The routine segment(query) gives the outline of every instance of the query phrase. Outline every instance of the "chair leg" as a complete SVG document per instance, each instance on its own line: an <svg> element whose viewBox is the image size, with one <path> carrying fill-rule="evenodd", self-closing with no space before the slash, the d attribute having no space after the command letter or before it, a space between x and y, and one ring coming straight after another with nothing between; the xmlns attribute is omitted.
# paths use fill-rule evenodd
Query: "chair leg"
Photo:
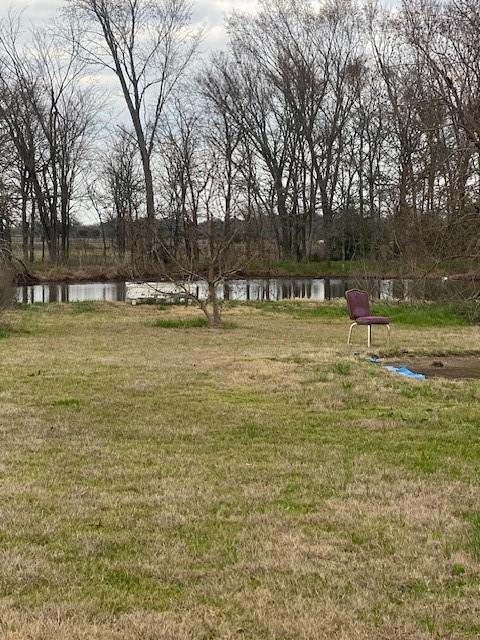
<svg viewBox="0 0 480 640"><path fill-rule="evenodd" d="M353 322L350 327L347 341L347 345L351 344L350 343L352 331L354 327L358 323L354 322Z"/></svg>
<svg viewBox="0 0 480 640"><path fill-rule="evenodd" d="M367 331L367 340L368 348L372 347L371 346L371 334L372 334L371 330L371 326L369 323Z"/></svg>
<svg viewBox="0 0 480 640"><path fill-rule="evenodd" d="M386 325L387 331L387 346L391 345L390 344L390 338L391 334L390 325L388 324Z"/></svg>

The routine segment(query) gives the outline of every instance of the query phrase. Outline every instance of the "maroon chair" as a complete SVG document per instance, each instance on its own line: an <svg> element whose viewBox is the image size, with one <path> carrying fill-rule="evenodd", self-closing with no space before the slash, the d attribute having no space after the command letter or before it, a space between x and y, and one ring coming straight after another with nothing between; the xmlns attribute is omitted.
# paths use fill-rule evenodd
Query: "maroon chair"
<svg viewBox="0 0 480 640"><path fill-rule="evenodd" d="M353 321L350 327L348 337L347 344L350 344L352 331L355 326L367 325L367 340L368 348L371 348L371 329L372 325L385 325L388 331L388 342L390 339L390 322L387 317L379 316L371 316L370 312L369 297L367 292L357 289L350 289L345 294L349 315Z"/></svg>

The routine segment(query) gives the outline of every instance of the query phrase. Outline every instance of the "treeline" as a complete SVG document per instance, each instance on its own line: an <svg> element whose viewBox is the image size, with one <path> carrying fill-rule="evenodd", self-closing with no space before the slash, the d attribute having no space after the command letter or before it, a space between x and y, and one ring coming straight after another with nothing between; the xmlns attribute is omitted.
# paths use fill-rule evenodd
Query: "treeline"
<svg viewBox="0 0 480 640"><path fill-rule="evenodd" d="M0 29L0 234L7 245L14 225L21 230L23 260L33 262L39 234L53 262L68 262L72 222L94 216L105 232L113 233L119 259L135 264L179 262L195 265L210 242L210 256L238 250L244 257L311 259L474 257L480 254L480 11L476 0L405 0L398 10L346 0L328 0L319 7L296 0L265 0L254 15L233 14L227 21L228 47L222 52L201 60L198 50L201 35L191 27L191 11L185 0L68 0L56 27L26 35L19 17L11 16ZM97 79L100 75L120 93L124 112L113 119L119 104L107 102Z"/></svg>

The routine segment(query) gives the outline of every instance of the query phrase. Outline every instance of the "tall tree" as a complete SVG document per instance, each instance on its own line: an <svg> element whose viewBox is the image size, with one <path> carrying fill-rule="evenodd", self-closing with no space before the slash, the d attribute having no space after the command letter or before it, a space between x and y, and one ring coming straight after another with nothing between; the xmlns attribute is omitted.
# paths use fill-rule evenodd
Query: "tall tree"
<svg viewBox="0 0 480 640"><path fill-rule="evenodd" d="M78 57L78 50L73 42L61 49L55 36L40 31L33 33L31 43L25 46L20 43L20 21L12 15L9 20L0 25L0 122L18 156L18 163L24 180L22 197L26 198L27 188L31 188L52 262L66 261L68 257L71 214L74 192L79 172L86 153L95 115L91 91L82 84L84 66Z"/></svg>
<svg viewBox="0 0 480 640"><path fill-rule="evenodd" d="M157 236L155 193L152 165L152 158L156 146L158 129L166 107L196 50L198 41L187 28L190 20L190 6L186 0L68 0L73 37L78 38L83 56L90 63L108 69L117 77L132 124L142 164L150 244L149 248L150 258L158 257L157 244L162 247L161 240Z"/></svg>

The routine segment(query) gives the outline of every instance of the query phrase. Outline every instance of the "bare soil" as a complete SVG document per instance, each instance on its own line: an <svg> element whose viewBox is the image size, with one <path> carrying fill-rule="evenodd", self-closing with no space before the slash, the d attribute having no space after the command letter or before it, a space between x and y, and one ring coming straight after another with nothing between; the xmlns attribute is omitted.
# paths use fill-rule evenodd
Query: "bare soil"
<svg viewBox="0 0 480 640"><path fill-rule="evenodd" d="M437 357L433 356L411 357L405 357L386 362L387 365L400 366L405 366L417 373L421 373L429 377L436 377L456 379L480 379L480 356L476 355L470 355L466 356L459 356Z"/></svg>

